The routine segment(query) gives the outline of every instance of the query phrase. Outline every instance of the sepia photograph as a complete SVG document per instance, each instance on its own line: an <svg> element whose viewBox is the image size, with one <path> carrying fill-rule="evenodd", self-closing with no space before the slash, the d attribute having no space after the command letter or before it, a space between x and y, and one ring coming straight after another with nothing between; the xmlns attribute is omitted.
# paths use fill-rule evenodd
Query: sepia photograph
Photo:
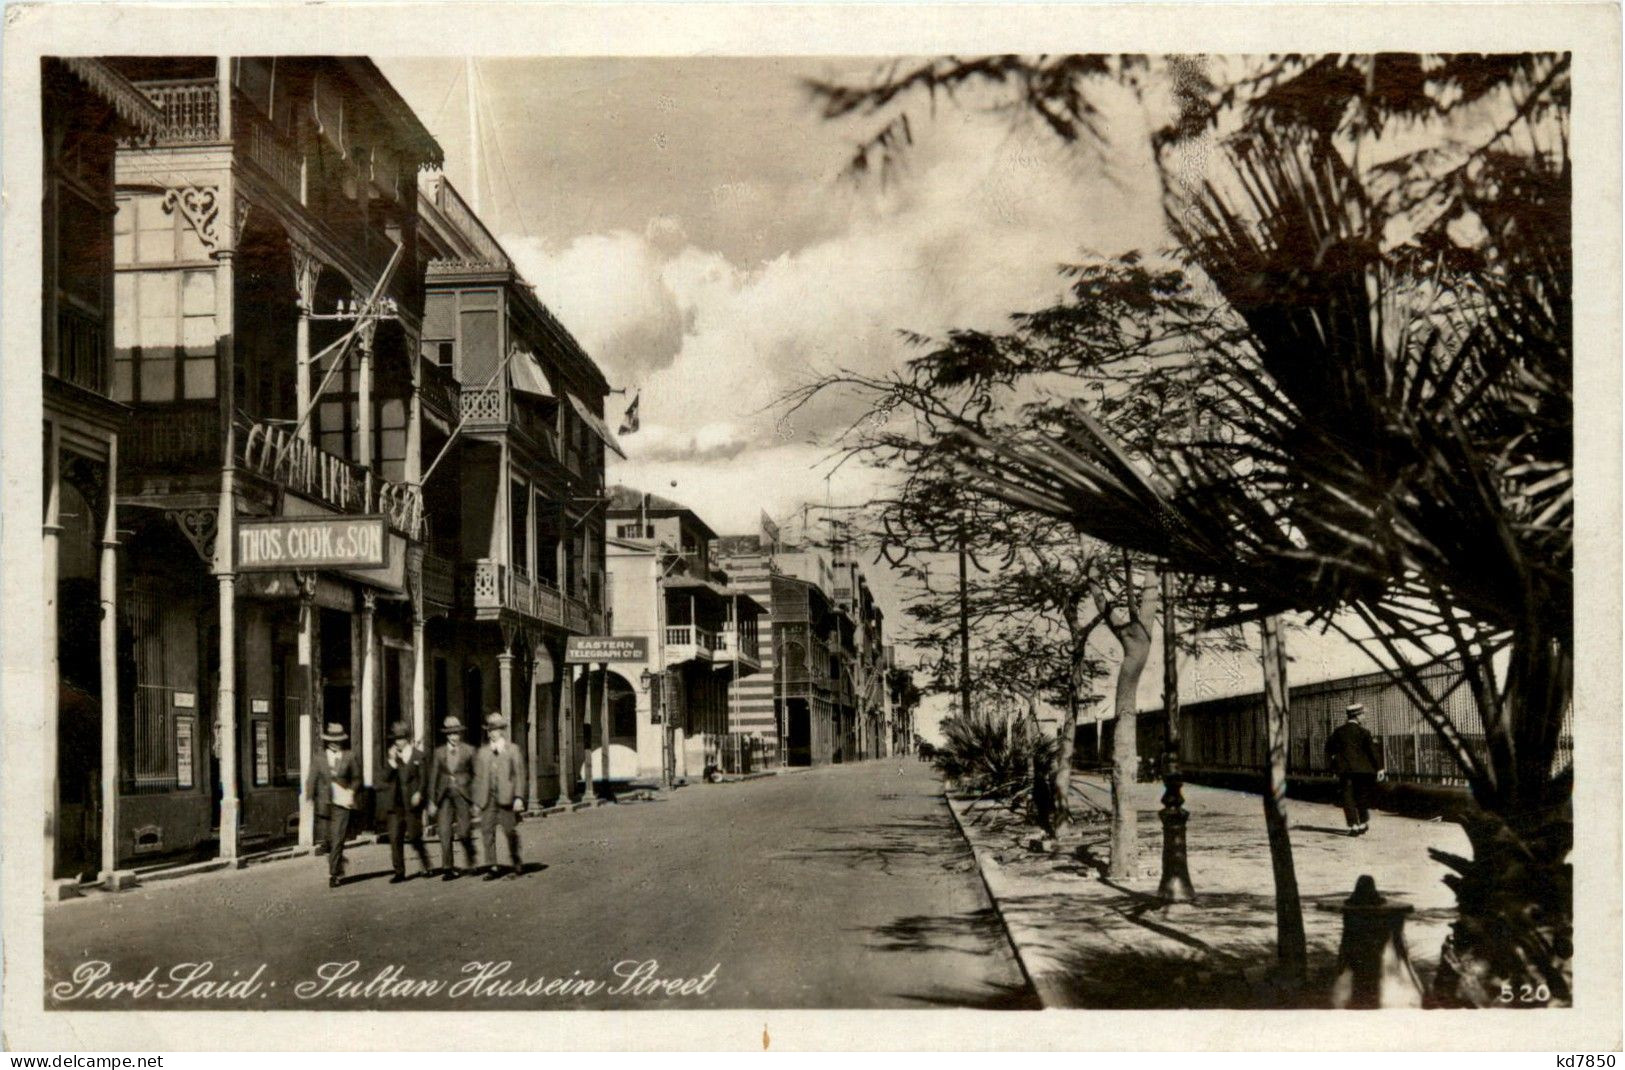
<svg viewBox="0 0 1625 1070"><path fill-rule="evenodd" d="M1088 50L840 49L732 54L513 54L354 35L326 47L166 50L100 33L95 46L30 53L31 163L41 191L32 280L10 279L5 316L38 322L37 346L5 353L37 383L39 407L5 403L42 524L28 568L8 557L7 643L38 643L32 677L5 696L8 761L40 766L43 817L7 812L5 847L43 852L39 879L5 899L36 904L39 985L29 1014L284 1011L380 1011L931 1011L1250 1012L1254 1038L1305 1011L1426 1011L1457 1047L1497 1011L1596 1012L1576 948L1618 949L1618 330L1592 350L1607 447L1598 515L1577 490L1576 148L1598 133L1572 121L1578 69L1572 47L1463 51ZM1578 841L1603 834L1596 909L1577 902ZM1601 572L1576 567L1587 526L1616 559ZM1595 266L1617 271L1617 232Z"/></svg>

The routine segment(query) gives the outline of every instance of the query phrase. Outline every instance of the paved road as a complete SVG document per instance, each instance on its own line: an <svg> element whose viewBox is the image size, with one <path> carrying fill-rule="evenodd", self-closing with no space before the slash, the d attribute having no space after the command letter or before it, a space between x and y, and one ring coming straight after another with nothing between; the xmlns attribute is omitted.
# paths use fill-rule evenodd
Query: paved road
<svg viewBox="0 0 1625 1070"><path fill-rule="evenodd" d="M737 1008L1035 1007L933 776L918 762L889 760L681 790L662 801L626 804L521 824L525 860L546 866L517 880L421 880L390 886L387 847L371 846L352 853L350 884L329 890L322 859L301 859L194 877L47 907L47 1001L56 1007L220 1009L683 1007ZM169 975L181 963L212 963L211 971L184 980ZM106 976L87 984L86 963L106 962ZM115 990L114 982L140 982L156 969L149 984Z"/></svg>

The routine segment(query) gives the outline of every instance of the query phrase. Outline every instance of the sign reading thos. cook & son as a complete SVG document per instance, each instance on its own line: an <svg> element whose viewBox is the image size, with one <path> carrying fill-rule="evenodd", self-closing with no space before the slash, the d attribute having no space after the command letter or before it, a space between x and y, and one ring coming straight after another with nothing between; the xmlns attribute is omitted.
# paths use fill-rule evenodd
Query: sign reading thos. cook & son
<svg viewBox="0 0 1625 1070"><path fill-rule="evenodd" d="M236 547L235 568L244 572L306 570L339 568L355 570L385 568L389 563L388 520L382 515L321 517L236 518Z"/></svg>
<svg viewBox="0 0 1625 1070"><path fill-rule="evenodd" d="M571 636L567 640L564 662L574 663L648 662L648 637L616 636Z"/></svg>

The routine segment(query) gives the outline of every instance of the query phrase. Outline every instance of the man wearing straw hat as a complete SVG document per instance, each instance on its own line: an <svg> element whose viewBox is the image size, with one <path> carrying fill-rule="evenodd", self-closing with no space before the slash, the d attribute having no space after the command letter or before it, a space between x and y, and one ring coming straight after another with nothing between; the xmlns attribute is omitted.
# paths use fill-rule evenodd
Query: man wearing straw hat
<svg viewBox="0 0 1625 1070"><path fill-rule="evenodd" d="M1327 743L1327 757L1332 770L1338 778L1342 803L1350 836L1360 836L1369 831L1369 806L1375 783L1385 778L1385 772L1373 738L1360 722L1365 707L1356 703L1345 707L1346 723L1331 733Z"/></svg>
<svg viewBox="0 0 1625 1070"><path fill-rule="evenodd" d="M326 823L329 860L329 887L339 887L344 871L344 848L352 811L355 806L355 792L361 780L359 769L353 754L345 745L349 737L346 729L339 723L329 722L321 734L325 752L314 762L310 777L309 796L314 803L316 815Z"/></svg>
<svg viewBox="0 0 1625 1070"><path fill-rule="evenodd" d="M476 756L474 748L462 741L463 726L457 716L450 716L441 724L445 742L435 750L429 768L427 796L429 819L438 818L438 831L441 847L443 880L453 880L461 875L455 864L454 837L462 842L470 870L476 866L474 845L471 834L471 809L473 773Z"/></svg>
<svg viewBox="0 0 1625 1070"><path fill-rule="evenodd" d="M525 777L524 760L517 747L506 738L507 720L498 712L487 715L484 724L488 741L477 751L472 802L474 814L482 818L483 842L489 880L501 875L496 860L495 837L497 825L501 825L507 842L512 866L509 877L517 877L523 873L517 824L518 815L525 809L523 796Z"/></svg>

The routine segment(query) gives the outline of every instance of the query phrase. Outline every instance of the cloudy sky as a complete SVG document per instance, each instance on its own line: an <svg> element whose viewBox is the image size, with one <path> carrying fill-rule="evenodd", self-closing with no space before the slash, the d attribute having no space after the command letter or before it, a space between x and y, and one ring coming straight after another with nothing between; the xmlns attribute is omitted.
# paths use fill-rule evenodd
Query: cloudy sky
<svg viewBox="0 0 1625 1070"><path fill-rule="evenodd" d="M1108 157L1071 149L975 99L914 111L916 145L891 181L852 180L841 173L856 143L877 128L877 120L823 121L802 83L809 77L867 80L883 61L803 59L491 59L477 61L474 96L481 143L479 210L543 298L619 386L641 393L642 430L624 440L630 459L613 467L610 478L683 499L720 532L754 532L760 512L784 519L808 502L862 503L887 475L847 466L825 482L834 437L853 415L849 405L829 404L785 421L772 403L809 378L842 367L877 373L905 358L897 332L997 326L1012 311L1042 306L1060 294L1056 266L1085 254L1156 248L1164 242L1141 112L1129 98L1106 102L1109 127L1123 146ZM465 193L473 189L468 81L460 58L382 60L380 65L446 149L448 175ZM877 575L883 610L896 623L902 610L893 583Z"/></svg>

